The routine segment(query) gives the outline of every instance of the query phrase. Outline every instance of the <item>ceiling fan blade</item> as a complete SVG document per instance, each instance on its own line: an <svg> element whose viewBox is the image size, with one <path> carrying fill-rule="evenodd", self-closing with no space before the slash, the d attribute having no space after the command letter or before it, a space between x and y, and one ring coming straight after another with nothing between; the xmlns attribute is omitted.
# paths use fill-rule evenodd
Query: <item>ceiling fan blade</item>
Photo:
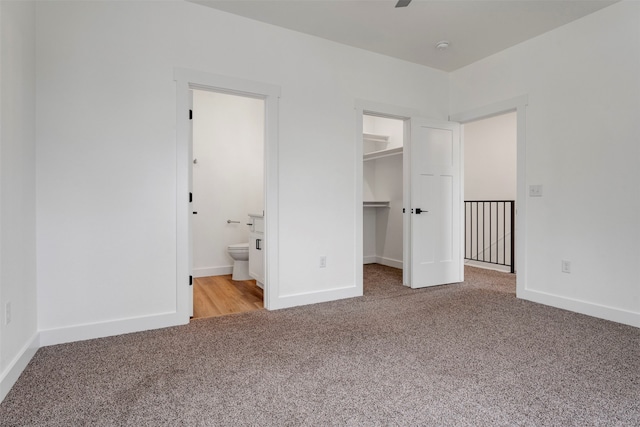
<svg viewBox="0 0 640 427"><path fill-rule="evenodd" d="M411 1L412 0L399 0L396 5L395 8L404 7L408 6Z"/></svg>

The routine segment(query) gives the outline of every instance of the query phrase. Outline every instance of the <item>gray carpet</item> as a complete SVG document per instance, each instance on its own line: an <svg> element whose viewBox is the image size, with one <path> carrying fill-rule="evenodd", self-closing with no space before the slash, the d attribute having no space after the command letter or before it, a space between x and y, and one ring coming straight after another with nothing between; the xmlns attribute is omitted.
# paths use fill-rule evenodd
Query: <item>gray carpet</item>
<svg viewBox="0 0 640 427"><path fill-rule="evenodd" d="M467 267L465 283L412 291L401 286L401 271L373 264L365 268L365 297L272 312L262 311L194 321L186 326L41 348L0 407L1 426L331 426L640 426L640 329L515 299L514 276Z"/></svg>

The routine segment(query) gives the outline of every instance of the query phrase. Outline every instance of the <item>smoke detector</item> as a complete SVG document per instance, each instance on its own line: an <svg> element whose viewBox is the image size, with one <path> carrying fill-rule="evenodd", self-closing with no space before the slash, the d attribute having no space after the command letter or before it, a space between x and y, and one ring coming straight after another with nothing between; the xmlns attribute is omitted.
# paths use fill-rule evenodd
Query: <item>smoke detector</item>
<svg viewBox="0 0 640 427"><path fill-rule="evenodd" d="M446 50L449 46L450 45L449 41L443 40L444 41L440 41L435 45L436 49L441 50Z"/></svg>

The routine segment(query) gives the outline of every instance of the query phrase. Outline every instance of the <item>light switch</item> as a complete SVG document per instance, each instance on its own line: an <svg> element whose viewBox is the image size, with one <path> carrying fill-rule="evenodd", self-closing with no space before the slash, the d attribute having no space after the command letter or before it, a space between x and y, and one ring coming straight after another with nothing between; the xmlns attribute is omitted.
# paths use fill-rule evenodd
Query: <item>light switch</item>
<svg viewBox="0 0 640 427"><path fill-rule="evenodd" d="M543 191L543 186L541 185L530 185L529 188L529 196L532 197L542 197Z"/></svg>

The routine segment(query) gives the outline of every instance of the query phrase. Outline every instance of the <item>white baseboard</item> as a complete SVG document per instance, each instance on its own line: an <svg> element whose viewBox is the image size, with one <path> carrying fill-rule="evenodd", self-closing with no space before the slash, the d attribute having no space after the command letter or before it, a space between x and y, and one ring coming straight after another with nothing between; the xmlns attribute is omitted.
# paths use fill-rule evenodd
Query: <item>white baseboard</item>
<svg viewBox="0 0 640 427"><path fill-rule="evenodd" d="M376 257L376 262L379 264L383 265L400 269L403 269L403 261L389 258L381 257Z"/></svg>
<svg viewBox="0 0 640 427"><path fill-rule="evenodd" d="M403 261L374 255L368 256L363 256L363 264L371 264L375 263L396 268L403 269Z"/></svg>
<svg viewBox="0 0 640 427"><path fill-rule="evenodd" d="M364 256L363 259L363 264L370 264L377 263L377 256L373 255L369 255L371 256Z"/></svg>
<svg viewBox="0 0 640 427"><path fill-rule="evenodd" d="M40 346L39 337L39 333L36 332L29 341L25 344L14 358L0 375L0 402L2 402L6 396L37 351Z"/></svg>
<svg viewBox="0 0 640 427"><path fill-rule="evenodd" d="M470 260L465 260L463 265L473 267L502 272L510 273L510 266L505 266L494 264L486 263L478 261Z"/></svg>
<svg viewBox="0 0 640 427"><path fill-rule="evenodd" d="M217 276L232 274L233 269L233 265L228 266L211 267L201 268L193 268L193 277L196 278L204 277Z"/></svg>
<svg viewBox="0 0 640 427"><path fill-rule="evenodd" d="M76 325L67 327L48 329L40 331L40 346L47 346L123 334L149 330L186 324L189 322L189 318L174 312L155 315L124 319L88 324Z"/></svg>
<svg viewBox="0 0 640 427"><path fill-rule="evenodd" d="M318 303L361 296L363 295L362 288L358 289L355 285L341 288L297 294L287 295L277 298L270 308L272 310L287 308Z"/></svg>
<svg viewBox="0 0 640 427"><path fill-rule="evenodd" d="M542 292L525 289L517 292L517 297L523 299L542 304L607 320L640 328L640 313L620 309L592 303L563 297Z"/></svg>

